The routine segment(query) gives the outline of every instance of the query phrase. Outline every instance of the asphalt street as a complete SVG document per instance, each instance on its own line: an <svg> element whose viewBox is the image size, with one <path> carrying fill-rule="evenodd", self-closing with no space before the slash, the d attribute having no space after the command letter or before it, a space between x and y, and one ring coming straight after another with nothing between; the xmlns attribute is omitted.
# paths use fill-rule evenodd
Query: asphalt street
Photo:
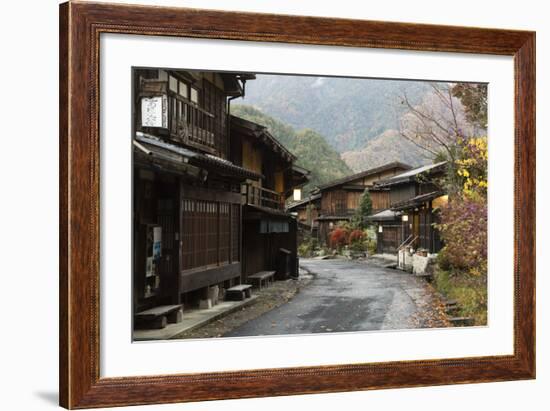
<svg viewBox="0 0 550 411"><path fill-rule="evenodd" d="M415 328L419 325L412 320L423 310L429 310L432 295L422 280L402 271L382 267L370 262L338 259L321 260L301 259L300 266L316 276L314 280L287 303L248 322L224 335L228 337L290 334L401 329Z"/></svg>

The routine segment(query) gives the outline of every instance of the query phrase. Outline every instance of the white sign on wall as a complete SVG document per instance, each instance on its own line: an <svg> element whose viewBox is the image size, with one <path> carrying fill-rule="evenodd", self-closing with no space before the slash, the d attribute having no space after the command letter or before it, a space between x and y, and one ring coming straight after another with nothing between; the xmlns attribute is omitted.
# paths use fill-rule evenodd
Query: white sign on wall
<svg viewBox="0 0 550 411"><path fill-rule="evenodd" d="M148 98L146 97L142 98L141 103L141 109L142 127L149 127L168 128L167 103L167 99L165 95L163 96L156 96Z"/></svg>

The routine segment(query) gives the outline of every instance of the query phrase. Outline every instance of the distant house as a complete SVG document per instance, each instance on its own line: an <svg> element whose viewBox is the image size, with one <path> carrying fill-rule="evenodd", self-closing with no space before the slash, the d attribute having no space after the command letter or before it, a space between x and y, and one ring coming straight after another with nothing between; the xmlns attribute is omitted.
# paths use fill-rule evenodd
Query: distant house
<svg viewBox="0 0 550 411"><path fill-rule="evenodd" d="M133 279L134 313L168 305L195 306L216 293L245 281L249 273L277 267L277 257L289 267L296 262L296 222L284 209L284 201L296 187L307 181L307 172L294 166L294 157L260 125L230 116L230 100L244 95L245 82L254 79L255 75L244 73L219 73L180 70L138 69L134 71L134 96L133 177L134 181L133 204L134 259Z"/></svg>
<svg viewBox="0 0 550 411"><path fill-rule="evenodd" d="M317 219L319 215L321 200L321 194L320 193L313 195L311 195L304 199L299 201L293 202L287 207L287 211L296 214L296 218L299 224L303 225L311 230L316 230L318 224Z"/></svg>
<svg viewBox="0 0 550 411"><path fill-rule="evenodd" d="M379 253L395 253L401 245L407 245L417 249L421 248L431 253L436 253L441 249L442 245L437 231L433 225L438 222L438 208L447 201L447 197L441 187L437 183L437 179L445 175L446 168L446 162L419 167L380 181L376 182L369 190L373 202L380 205L373 208L373 213L368 219L377 225L378 238L377 247Z"/></svg>
<svg viewBox="0 0 550 411"><path fill-rule="evenodd" d="M328 244L329 234L336 225L341 222L350 221L359 205L361 196L366 188L370 187L377 181L391 177L411 168L411 167L405 164L397 162L392 162L385 165L367 170L321 185L312 194L321 196L319 215L317 218L318 226L319 240L323 243ZM380 207L383 205L375 204L373 200L373 207Z"/></svg>

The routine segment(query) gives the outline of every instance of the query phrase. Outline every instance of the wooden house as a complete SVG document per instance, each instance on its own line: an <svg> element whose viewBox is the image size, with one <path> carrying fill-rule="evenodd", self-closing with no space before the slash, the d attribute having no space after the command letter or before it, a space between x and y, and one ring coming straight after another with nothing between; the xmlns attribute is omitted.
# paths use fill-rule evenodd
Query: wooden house
<svg viewBox="0 0 550 411"><path fill-rule="evenodd" d="M312 231L316 231L318 224L317 219L319 216L321 201L321 193L309 196L302 200L290 203L286 208L288 212L294 213L299 224L300 224Z"/></svg>
<svg viewBox="0 0 550 411"><path fill-rule="evenodd" d="M430 253L437 253L442 246L437 230L433 227L438 220L438 209L448 200L438 181L443 177L446 170L446 161L434 164L419 167L377 182L369 190L373 203L381 205L377 208L373 207L373 213L368 219L377 225L378 238L377 247L379 253L395 253L400 246L409 246L416 249L423 249Z"/></svg>
<svg viewBox="0 0 550 411"><path fill-rule="evenodd" d="M314 193L321 195L319 216L317 216L319 239L322 243L329 244L329 234L337 224L341 222L350 221L359 205L361 196L365 190L373 185L377 181L388 178L411 168L411 167L405 164L397 162L392 162L379 167L374 168L360 172L319 186ZM373 204L373 207L378 207L383 205Z"/></svg>
<svg viewBox="0 0 550 411"><path fill-rule="evenodd" d="M298 272L297 241L297 221L285 208L286 201L294 194L294 190L308 182L308 171L294 164L296 158L272 136L266 127L231 115L230 121L232 158L236 164L260 174L260 179L250 178L242 185L243 203L243 246L246 252L243 256L243 281L247 281L249 276L261 272L276 272L276 278L283 279L290 275L297 276Z"/></svg>
<svg viewBox="0 0 550 411"><path fill-rule="evenodd" d="M315 195L310 195L303 200L291 202L287 207L287 211L293 215L294 215L297 221L298 231L298 244L301 244L305 240L311 238L318 238L318 223L317 219L319 216L321 197L320 193Z"/></svg>
<svg viewBox="0 0 550 411"><path fill-rule="evenodd" d="M240 283L245 279L251 251L243 243L246 233L243 227L244 214L249 218L248 205L254 204L261 209L276 210L284 214L282 202L294 183L307 178L291 167L295 158L274 139L266 143L261 135L253 136L263 148L265 158L277 157L277 161L258 157L255 145L247 146L237 127L239 119L230 117L230 100L244 95L246 81L255 79L255 75L244 73L224 73L154 69L135 69L133 79L134 99L133 174L133 237L134 241L133 308L135 313L166 305L194 305L219 291ZM288 234L289 239L283 244L295 255L292 240ZM272 266L262 259L257 265ZM268 205L267 193L273 194ZM258 221L273 221L266 217ZM287 227L293 223L287 218Z"/></svg>

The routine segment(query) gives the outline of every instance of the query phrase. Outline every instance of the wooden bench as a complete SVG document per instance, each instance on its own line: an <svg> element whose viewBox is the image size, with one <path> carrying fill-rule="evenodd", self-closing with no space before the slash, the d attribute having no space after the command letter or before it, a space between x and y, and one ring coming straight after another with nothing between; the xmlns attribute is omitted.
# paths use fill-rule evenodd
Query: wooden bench
<svg viewBox="0 0 550 411"><path fill-rule="evenodd" d="M246 298L250 298L251 296L252 285L248 284L241 284L232 287L226 290L225 291L225 299L232 301L241 301Z"/></svg>
<svg viewBox="0 0 550 411"><path fill-rule="evenodd" d="M263 284L267 286L269 286L274 280L275 271L262 271L249 276L248 275L248 280L251 280L252 283L260 289L261 289Z"/></svg>
<svg viewBox="0 0 550 411"><path fill-rule="evenodd" d="M178 323L182 321L183 317L183 310L181 305L167 305L155 307L135 314L136 326L140 328L160 329L165 328L168 323Z"/></svg>

